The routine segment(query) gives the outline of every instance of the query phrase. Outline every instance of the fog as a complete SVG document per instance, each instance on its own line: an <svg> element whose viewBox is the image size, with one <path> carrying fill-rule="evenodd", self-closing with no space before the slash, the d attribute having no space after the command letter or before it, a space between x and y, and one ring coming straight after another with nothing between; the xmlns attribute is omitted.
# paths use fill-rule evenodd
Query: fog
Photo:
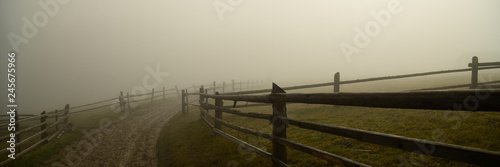
<svg viewBox="0 0 500 167"><path fill-rule="evenodd" d="M137 86L144 86L144 78L149 76L146 87L171 88L177 85L181 87L233 80L263 80L285 85L330 82L335 72L341 72L341 79L352 79L451 69L465 68L473 56L478 56L480 62L500 61L500 1L494 0L464 1L450 0L433 1L429 0L412 1L408 0L393 1L339 0L298 1L282 0L266 1L262 0L158 1L137 1L127 0L101 1L95 0L75 1L48 1L50 5L42 5L47 0L35 1L0 1L1 62L2 76L0 80L3 86L1 93L6 94L7 52L16 51L16 88L18 109L22 113L38 113L42 111L63 108L64 104L79 105L118 96L120 91L131 92ZM451 83L460 84L468 82L469 73L452 76ZM481 78L498 79L499 70L480 71ZM159 68L160 75L155 78L150 74ZM7 106L6 97L2 96L0 105ZM465 79L456 82L452 79L461 78ZM433 82L428 79L421 83Z"/></svg>

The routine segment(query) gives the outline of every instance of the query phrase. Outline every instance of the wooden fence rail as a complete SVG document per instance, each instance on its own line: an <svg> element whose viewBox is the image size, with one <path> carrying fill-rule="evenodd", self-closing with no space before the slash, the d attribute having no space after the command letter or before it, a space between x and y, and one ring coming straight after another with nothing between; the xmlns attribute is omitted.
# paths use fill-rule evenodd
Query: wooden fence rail
<svg viewBox="0 0 500 167"><path fill-rule="evenodd" d="M295 103L340 105L372 107L449 110L457 110L453 107L458 104L464 106L467 111L481 111L500 112L500 90L496 90L490 87L486 89L477 89L477 70L495 69L500 68L499 62L477 63L477 57L473 57L472 68L411 74L344 81L340 81L340 73L334 74L334 82L281 88L273 83L272 89L234 92L221 94L217 92L208 95L208 90L201 87L198 93L183 93L187 102L187 95L199 95L200 118L211 128L213 132L231 140L271 160L274 166L287 166L287 147L312 155L332 163L342 166L369 166L362 163L299 143L287 139L286 132L288 125L354 139L361 141L432 156L483 166L495 166L500 158L500 152L418 139L369 131L345 127L329 125L291 119L287 117L286 108L286 103ZM458 85L438 87L440 89L460 88L470 86L470 90L448 91L417 91L374 93L352 93L340 92L340 85L373 81L421 76L459 72L472 71L471 83ZM228 113L253 118L269 120L272 125L272 135L226 122L222 118L222 113ZM273 149L272 154L259 149L222 131L223 126L252 135L261 137L271 140ZM238 101L272 104L273 114L264 114L239 111L223 106L223 100L233 101L233 109L236 105ZM286 93L285 90L290 90L334 85L333 93ZM215 104L208 104L208 98L215 99ZM500 81L491 81L482 84L496 84ZM208 114L208 110L215 110L214 116ZM246 94L266 93L271 94L253 95ZM213 126L206 117L215 122ZM189 105L183 101L183 106ZM212 86L216 88L215 81ZM428 148L433 148L430 152Z"/></svg>

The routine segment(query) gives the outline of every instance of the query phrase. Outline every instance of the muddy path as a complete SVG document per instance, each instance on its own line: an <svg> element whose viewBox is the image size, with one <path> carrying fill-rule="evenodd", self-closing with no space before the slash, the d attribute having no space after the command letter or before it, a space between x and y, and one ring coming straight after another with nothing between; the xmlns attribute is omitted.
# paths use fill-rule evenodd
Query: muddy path
<svg viewBox="0 0 500 167"><path fill-rule="evenodd" d="M71 166L88 167L117 166L156 166L157 159L156 154L156 142L163 127L176 113L180 111L180 102L178 100L154 105L129 114L126 118L118 122L113 123L110 127L108 134L104 133L96 138L98 144L96 144L86 156L82 156L80 161Z"/></svg>
<svg viewBox="0 0 500 167"><path fill-rule="evenodd" d="M87 139L77 151L78 146L74 147L76 151L71 151L65 150L65 161L57 164L52 164L49 166L67 166L90 167L115 166L157 166L156 148L156 144L163 126L177 113L181 111L180 100L177 100L151 106L129 114L121 120L109 124L106 129L107 131L102 130L102 132L97 134L90 131L89 134L93 134L91 140Z"/></svg>

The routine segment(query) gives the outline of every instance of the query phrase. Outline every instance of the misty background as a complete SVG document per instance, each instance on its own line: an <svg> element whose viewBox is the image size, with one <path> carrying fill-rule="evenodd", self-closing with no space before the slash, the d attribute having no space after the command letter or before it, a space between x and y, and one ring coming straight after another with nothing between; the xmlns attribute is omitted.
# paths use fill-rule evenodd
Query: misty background
<svg viewBox="0 0 500 167"><path fill-rule="evenodd" d="M473 56L478 56L480 62L500 61L500 1L494 0L467 1L463 0L418 1L400 0L401 13L392 15L390 23L381 29L379 34L358 54L353 54L349 63L339 46L343 42L353 45L356 26L363 30L366 24L375 20L370 12L386 10L391 1L383 0L372 1L360 0L320 0L316 1L280 0L271 1L259 0L228 1L224 0L192 1L152 0L148 1L116 0L109 1L87 0L72 0L63 5L58 3L58 11L53 17L49 16L47 24L37 28L38 32L25 43L19 44L16 66L16 89L18 109L22 113L38 114L44 110L62 109L65 104L80 105L118 96L120 91L129 92L135 87L143 85L143 78L149 74L148 67L154 70L159 66L161 72L169 73L156 88L173 88L176 84L181 88L188 86L235 80L262 80L275 82L283 86L333 81L334 72L341 72L341 80L393 75L449 69L466 68ZM23 16L32 23L34 14L45 11L38 2L59 2L43 0L39 1L21 0L17 1L0 1L0 27L1 71L2 94L0 106L5 107L7 103L7 53L14 50L8 37L10 32L22 36ZM460 84L470 82L470 72L465 73L424 77L412 80L386 81L401 84L424 85L429 83ZM497 81L500 74L498 70L479 71L480 77ZM229 5L231 11L224 12L222 21L213 3ZM359 90L378 91L367 83Z"/></svg>

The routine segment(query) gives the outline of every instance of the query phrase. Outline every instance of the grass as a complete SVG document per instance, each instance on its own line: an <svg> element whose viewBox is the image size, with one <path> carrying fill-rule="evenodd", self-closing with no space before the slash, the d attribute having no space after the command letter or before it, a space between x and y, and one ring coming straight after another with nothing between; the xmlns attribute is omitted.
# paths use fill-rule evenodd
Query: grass
<svg viewBox="0 0 500 167"><path fill-rule="evenodd" d="M466 146L496 151L500 151L500 114L491 112L460 112L437 110L394 109L342 106L297 104L287 104L288 117L295 119L320 123L354 128L446 143ZM158 147L161 158L159 164L166 166L199 166L203 164L211 164L208 166L223 166L236 159L240 166L270 166L270 161L264 158L255 158L248 162L244 159L252 154L238 154L242 149L236 144L229 140L219 136L213 137L209 128L199 117L199 111L186 114L180 114L174 117L164 130L160 139ZM287 129L287 138L307 145L374 166L398 166L403 163L415 166L474 166L472 165L424 155L419 155L404 151L319 132L303 129L290 125ZM272 130L269 121L249 118L223 113L223 119L234 124L268 133ZM292 166L333 166L325 161L304 153L288 148L288 163ZM271 152L272 145L270 141L236 131L223 126L224 131L245 141ZM272 114L271 106L263 106L261 107L243 108L237 109L242 111Z"/></svg>
<svg viewBox="0 0 500 167"><path fill-rule="evenodd" d="M84 137L82 130L90 131L90 130L99 128L100 121L104 119L108 119L112 121L119 120L119 117L123 116L123 113L119 112L119 108L113 111L112 111L111 107L105 107L71 115L70 114L69 121L76 127L74 132L68 131L64 132L60 138L53 140L47 144L38 147L19 158L18 158L5 166L35 166L33 167L42 166L47 166L56 161L60 161L64 159L65 151L66 147L74 145ZM148 99L142 102L139 102L139 106L130 110L131 113L142 109L148 107L150 103ZM37 130L32 130L33 132L22 134L23 139L36 133L40 128L34 128ZM23 127L29 124L35 124L38 120L34 120L36 121L24 123ZM40 140L40 136L31 143L33 144ZM157 100L153 104L161 103L161 100ZM50 131L49 136L55 132ZM2 149L7 146L2 145ZM48 121L54 119L47 119Z"/></svg>
<svg viewBox="0 0 500 167"><path fill-rule="evenodd" d="M159 161L157 166L170 166L174 167L179 166L186 167L193 166L233 166L237 165L242 166L269 166L272 164L264 158L251 153L241 148L236 144L220 136L215 136L206 124L200 120L198 109L190 109L190 113L180 113L174 116L166 125L161 134L157 144Z"/></svg>

